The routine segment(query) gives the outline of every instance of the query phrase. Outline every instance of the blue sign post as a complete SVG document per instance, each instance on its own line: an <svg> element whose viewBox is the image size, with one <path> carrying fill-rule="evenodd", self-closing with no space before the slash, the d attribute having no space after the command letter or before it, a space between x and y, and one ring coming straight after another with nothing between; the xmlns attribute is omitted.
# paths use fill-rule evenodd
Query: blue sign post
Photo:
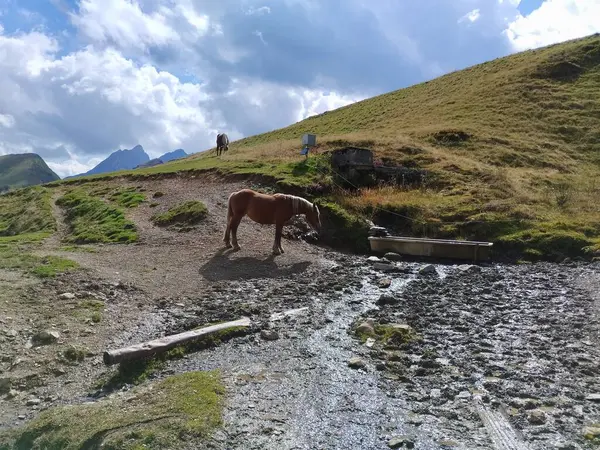
<svg viewBox="0 0 600 450"><path fill-rule="evenodd" d="M310 147L312 147L316 146L316 135L312 134L304 134L302 138L302 141L303 147L300 154L305 155L307 159L308 157Z"/></svg>

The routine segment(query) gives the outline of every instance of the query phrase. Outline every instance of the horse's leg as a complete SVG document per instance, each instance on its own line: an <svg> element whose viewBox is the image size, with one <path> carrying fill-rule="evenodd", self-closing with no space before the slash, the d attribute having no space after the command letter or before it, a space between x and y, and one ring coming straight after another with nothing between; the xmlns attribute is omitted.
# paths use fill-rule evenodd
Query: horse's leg
<svg viewBox="0 0 600 450"><path fill-rule="evenodd" d="M279 244L278 244L280 252L283 253L284 253L284 250L281 243L282 233L280 233L279 238ZM283 224L282 227L283 229Z"/></svg>
<svg viewBox="0 0 600 450"><path fill-rule="evenodd" d="M275 238L273 248L273 254L277 255L283 253L283 249L281 247L281 239L283 224L281 223L276 222Z"/></svg>
<svg viewBox="0 0 600 450"><path fill-rule="evenodd" d="M231 248L232 246L230 240L231 225L231 221L232 220L228 219L224 237L223 240L224 243L226 248Z"/></svg>
<svg viewBox="0 0 600 450"><path fill-rule="evenodd" d="M238 217L232 217L231 224L232 241L234 250L238 250L241 248L240 247L237 240L237 230L242 218L243 218L243 214Z"/></svg>
<svg viewBox="0 0 600 450"><path fill-rule="evenodd" d="M231 230L231 226L233 215L233 211L231 203L232 200L230 195L228 202L228 207L226 219L226 228L224 236L223 241L225 244L226 248L231 248L230 237Z"/></svg>

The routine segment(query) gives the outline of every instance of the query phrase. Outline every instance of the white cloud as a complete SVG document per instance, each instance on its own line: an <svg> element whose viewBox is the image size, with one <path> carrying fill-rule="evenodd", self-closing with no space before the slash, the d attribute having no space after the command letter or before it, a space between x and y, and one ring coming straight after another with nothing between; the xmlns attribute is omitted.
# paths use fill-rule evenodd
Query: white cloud
<svg viewBox="0 0 600 450"><path fill-rule="evenodd" d="M15 121L13 116L9 114L0 114L0 126L1 126L5 128L11 128L15 125Z"/></svg>
<svg viewBox="0 0 600 450"><path fill-rule="evenodd" d="M264 45L267 45L267 43L264 39L263 35L261 31L256 30L252 33L259 38Z"/></svg>
<svg viewBox="0 0 600 450"><path fill-rule="evenodd" d="M460 18L458 22L461 23L467 20L471 22L472 23L478 20L481 16L480 9L474 9Z"/></svg>
<svg viewBox="0 0 600 450"><path fill-rule="evenodd" d="M92 167L111 152L120 148L130 148L140 142L152 158L180 147L191 153L213 147L217 131L227 131L231 139L239 139L251 129L284 126L295 120L299 110L303 116L352 101L342 96L269 83L249 77L236 81L227 93L207 95L204 84L183 82L174 75L148 64L140 64L126 58L114 48L97 49L92 46L61 56L56 41L40 33L29 33L11 36L0 35L0 54L7 56L0 60L0 128L3 132L0 153L38 152L59 175L66 176L83 172Z"/></svg>
<svg viewBox="0 0 600 450"><path fill-rule="evenodd" d="M253 8L249 8L246 13L248 15L258 15L268 14L272 13L270 7L266 6L261 6L263 7Z"/></svg>
<svg viewBox="0 0 600 450"><path fill-rule="evenodd" d="M6 127L3 132L2 152L36 151L53 163L63 175L93 164L92 157L106 154L119 148L130 148L140 142L153 157L181 146L192 152L207 149L217 131L206 121L198 103L207 100L202 85L182 82L175 76L151 66L135 64L113 49L97 50L89 48L61 57L56 56L58 49L54 41L37 33L8 37L0 35L0 53L9 56L0 60L0 122Z"/></svg>
<svg viewBox="0 0 600 450"><path fill-rule="evenodd" d="M71 20L81 33L92 41L100 43L118 43L119 46L127 48L144 49L151 45L164 45L178 40L179 36L167 23L172 12L164 6L150 13L144 12L137 1L131 0L104 0L100 2L95 0L81 0L79 4L79 10L78 14L71 13ZM194 16L190 16L190 23L196 24L200 19ZM185 6L179 6L180 10L186 12Z"/></svg>
<svg viewBox="0 0 600 450"><path fill-rule="evenodd" d="M80 162L76 154L71 154L71 159L65 160L61 162L55 162L47 161L48 166L58 175L62 177L75 175L86 172L97 164L102 161L102 158L93 158L89 159L84 163Z"/></svg>
<svg viewBox="0 0 600 450"><path fill-rule="evenodd" d="M247 78L233 79L229 90L221 96L208 100L202 105L213 123L219 124L222 130L227 123L233 132L229 133L230 139L236 139L248 134L247 130L259 128L268 131L289 125L312 115L320 113L361 100L364 97L343 95L316 89L312 90L291 86L284 86L268 82L254 80Z"/></svg>
<svg viewBox="0 0 600 450"><path fill-rule="evenodd" d="M500 5L507 4L515 8L516 8L520 5L521 1L522 0L498 0L498 2Z"/></svg>
<svg viewBox="0 0 600 450"><path fill-rule="evenodd" d="M518 51L535 48L585 36L593 33L600 32L600 0L546 0L541 6L526 17L519 15L508 27L505 32L514 49Z"/></svg>

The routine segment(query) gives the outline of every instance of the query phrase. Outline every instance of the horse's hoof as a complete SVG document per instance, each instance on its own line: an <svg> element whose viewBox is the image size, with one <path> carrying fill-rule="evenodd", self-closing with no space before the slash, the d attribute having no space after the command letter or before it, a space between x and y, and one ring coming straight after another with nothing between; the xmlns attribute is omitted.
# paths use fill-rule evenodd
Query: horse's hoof
<svg viewBox="0 0 600 450"><path fill-rule="evenodd" d="M229 243L225 243L225 248L232 248L232 245Z"/></svg>
<svg viewBox="0 0 600 450"><path fill-rule="evenodd" d="M233 250L238 251L241 249L239 245L234 245L233 248Z"/></svg>

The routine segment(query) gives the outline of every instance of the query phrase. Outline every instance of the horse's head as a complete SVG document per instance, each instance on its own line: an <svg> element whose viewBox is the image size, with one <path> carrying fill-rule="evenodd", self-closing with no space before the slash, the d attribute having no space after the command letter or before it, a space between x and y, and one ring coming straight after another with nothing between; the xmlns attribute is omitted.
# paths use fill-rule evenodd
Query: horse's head
<svg viewBox="0 0 600 450"><path fill-rule="evenodd" d="M318 206L315 203L305 214L307 221L310 225L317 233L320 232L321 225L320 216L320 212Z"/></svg>

